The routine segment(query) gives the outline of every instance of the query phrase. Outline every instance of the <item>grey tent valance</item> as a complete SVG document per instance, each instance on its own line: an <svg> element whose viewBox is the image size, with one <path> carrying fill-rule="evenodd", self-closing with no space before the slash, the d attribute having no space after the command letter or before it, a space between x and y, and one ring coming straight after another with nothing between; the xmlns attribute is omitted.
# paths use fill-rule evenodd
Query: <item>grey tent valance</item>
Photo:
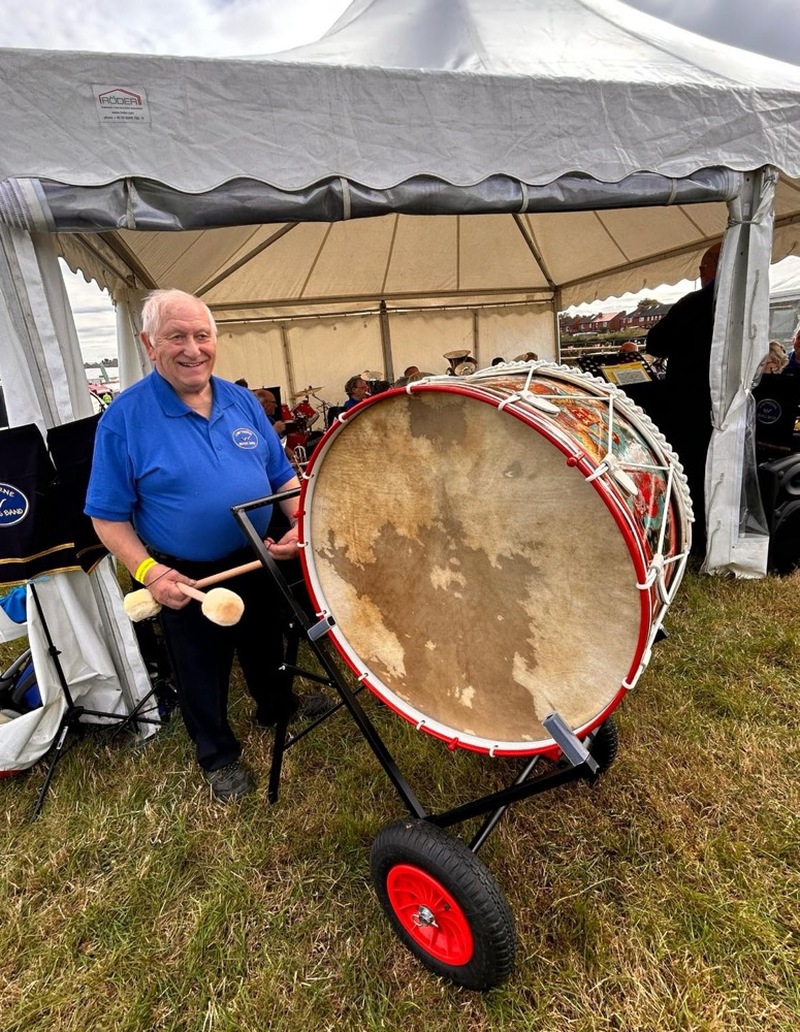
<svg viewBox="0 0 800 1032"><path fill-rule="evenodd" d="M33 178L13 178L0 183L0 223L30 232L86 233L122 229L152 231L177 231L289 222L335 222L398 213L412 215L517 214L660 206L730 200L740 192L742 174L726 169L701 169L690 176L676 179L649 172L637 172L616 183L602 183L583 173L565 175L544 186L532 186L499 174L471 186L453 185L435 177L417 176L388 189L373 189L335 176L298 191L285 191L256 180L239 178L201 194L187 194L156 181L127 178L97 187L81 187Z"/></svg>

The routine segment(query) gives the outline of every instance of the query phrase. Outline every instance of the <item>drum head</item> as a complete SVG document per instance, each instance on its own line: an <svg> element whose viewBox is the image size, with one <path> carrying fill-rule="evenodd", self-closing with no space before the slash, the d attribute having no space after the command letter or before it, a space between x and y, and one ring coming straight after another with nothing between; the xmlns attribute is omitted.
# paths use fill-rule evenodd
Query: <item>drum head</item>
<svg viewBox="0 0 800 1032"><path fill-rule="evenodd" d="M621 684L638 665L642 650L643 609L631 545L606 495L566 461L565 453L543 432L493 404L452 389L422 389L417 392L382 394L324 438L304 491L302 525L307 583L319 609L334 616L331 636L348 661L384 701L428 732L477 750L532 753L554 745L540 721L556 710L574 730L592 728L622 694Z"/></svg>

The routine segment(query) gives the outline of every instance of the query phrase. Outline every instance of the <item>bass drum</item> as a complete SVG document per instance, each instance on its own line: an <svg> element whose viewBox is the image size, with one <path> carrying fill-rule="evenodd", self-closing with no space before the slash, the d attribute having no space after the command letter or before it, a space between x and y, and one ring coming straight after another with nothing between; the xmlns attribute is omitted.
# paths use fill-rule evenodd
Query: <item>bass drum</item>
<svg viewBox="0 0 800 1032"><path fill-rule="evenodd" d="M682 576L690 545L691 503L682 469L662 434L619 388L563 366L520 363L518 369L486 370L467 377L436 377L376 396L339 418L322 440L305 474L300 506L301 553L308 589L318 615L332 618L331 639L352 670L385 703L420 729L459 747L500 755L559 753L541 721L556 711L581 738L602 723L645 669L653 641Z"/></svg>

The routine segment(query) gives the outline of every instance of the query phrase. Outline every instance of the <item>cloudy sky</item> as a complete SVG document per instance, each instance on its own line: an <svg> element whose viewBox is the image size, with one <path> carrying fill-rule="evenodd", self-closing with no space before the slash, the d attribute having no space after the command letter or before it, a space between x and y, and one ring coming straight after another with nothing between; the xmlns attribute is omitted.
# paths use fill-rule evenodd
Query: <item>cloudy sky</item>
<svg viewBox="0 0 800 1032"><path fill-rule="evenodd" d="M0 0L0 47L24 47L209 56L242 56L275 52L311 41L322 35L348 6L349 0L143 0L122 6L103 0L81 0L80 7L64 0ZM628 5L707 37L800 65L800 0L644 0L628 0ZM65 276L76 313L76 322L86 358L94 361L115 352L113 318L108 297L79 277Z"/></svg>

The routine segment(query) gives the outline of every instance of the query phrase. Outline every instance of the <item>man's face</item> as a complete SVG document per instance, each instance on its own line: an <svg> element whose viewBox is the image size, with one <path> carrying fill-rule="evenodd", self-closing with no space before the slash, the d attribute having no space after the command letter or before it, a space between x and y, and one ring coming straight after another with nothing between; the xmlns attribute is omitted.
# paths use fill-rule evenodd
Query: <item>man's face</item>
<svg viewBox="0 0 800 1032"><path fill-rule="evenodd" d="M216 357L216 335L204 306L196 298L172 302L166 307L160 323L151 340L146 333L142 335L148 354L156 369L171 385L179 395L198 393L206 387L212 374Z"/></svg>
<svg viewBox="0 0 800 1032"><path fill-rule="evenodd" d="M359 380L353 388L352 393L352 397L358 401L363 400L367 393L368 389L367 383L363 380Z"/></svg>
<svg viewBox="0 0 800 1032"><path fill-rule="evenodd" d="M267 417L271 417L274 415L276 407L276 400L274 396L270 391L264 390L258 390L256 395Z"/></svg>

